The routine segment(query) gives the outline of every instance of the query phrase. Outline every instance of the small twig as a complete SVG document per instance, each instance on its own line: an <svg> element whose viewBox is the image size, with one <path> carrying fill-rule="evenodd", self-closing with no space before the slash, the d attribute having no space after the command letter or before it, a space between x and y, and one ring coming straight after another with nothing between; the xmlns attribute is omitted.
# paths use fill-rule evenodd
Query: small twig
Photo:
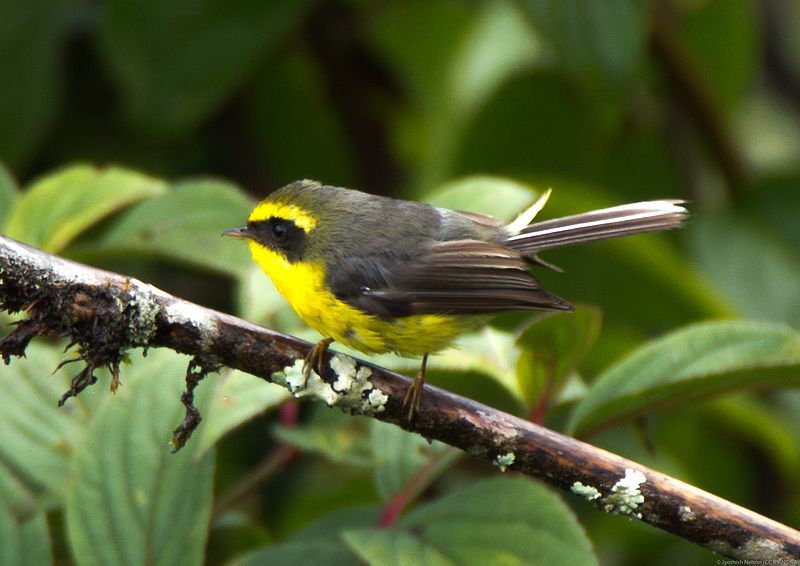
<svg viewBox="0 0 800 566"><path fill-rule="evenodd" d="M551 485L581 495L605 511L635 518L734 559L800 560L800 532L791 528L635 462L490 407L427 385L414 421L408 422L402 401L410 382L407 378L377 366L328 352L322 377L313 372L307 388L303 389L302 362L312 344L179 299L133 279L72 262L0 236L0 310L19 311L37 295L36 317L48 335L67 336L76 341L85 360L92 363L111 353L121 357L128 347L166 347L185 354L219 361L224 365L288 386L298 395L304 395L396 425L430 439L436 439L508 469L535 477ZM17 355L7 349L17 343L14 332L0 341L0 355ZM76 299L81 293L92 298L94 318L86 320L86 302ZM101 338L100 349L90 341Z"/></svg>
<svg viewBox="0 0 800 566"><path fill-rule="evenodd" d="M21 320L15 324L16 328L10 335L3 340L4 346L2 350L2 359L7 366L10 363L12 357L22 357L28 345L32 339L48 332L48 327L34 320Z"/></svg>
<svg viewBox="0 0 800 566"><path fill-rule="evenodd" d="M89 386L97 382L97 378L94 374L95 366L90 362L86 367L77 374L72 380L69 390L62 395L58 402L59 407L63 406L69 398L76 396Z"/></svg>
<svg viewBox="0 0 800 566"><path fill-rule="evenodd" d="M218 371L220 364L208 358L200 356L196 356L189 362L186 373L186 388L181 397L181 401L185 408L185 417L178 427L174 430L171 442L174 454L183 447L202 420L201 413L194 404L194 391L198 384L211 372ZM112 380L112 390L114 389Z"/></svg>

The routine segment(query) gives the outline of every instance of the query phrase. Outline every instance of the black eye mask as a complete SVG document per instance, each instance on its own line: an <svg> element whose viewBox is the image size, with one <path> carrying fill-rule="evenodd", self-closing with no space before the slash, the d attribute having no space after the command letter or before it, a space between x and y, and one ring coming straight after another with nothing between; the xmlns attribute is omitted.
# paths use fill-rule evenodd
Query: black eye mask
<svg viewBox="0 0 800 566"><path fill-rule="evenodd" d="M292 263L301 260L306 243L306 232L290 220L276 217L272 217L262 221L249 222L247 228L256 242L281 253Z"/></svg>

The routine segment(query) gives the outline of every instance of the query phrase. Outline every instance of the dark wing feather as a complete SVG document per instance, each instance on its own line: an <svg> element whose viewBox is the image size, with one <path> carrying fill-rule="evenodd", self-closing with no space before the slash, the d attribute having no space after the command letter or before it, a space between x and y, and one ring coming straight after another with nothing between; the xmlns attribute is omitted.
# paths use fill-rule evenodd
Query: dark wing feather
<svg viewBox="0 0 800 566"><path fill-rule="evenodd" d="M515 310L573 310L570 303L542 289L539 283L531 274L525 261L519 253L499 245L475 240L460 240L437 243L414 257L383 256L372 260L361 258L350 263L349 267L342 265L336 267L337 277L328 281L338 297L359 308L385 318L422 314L484 314Z"/></svg>

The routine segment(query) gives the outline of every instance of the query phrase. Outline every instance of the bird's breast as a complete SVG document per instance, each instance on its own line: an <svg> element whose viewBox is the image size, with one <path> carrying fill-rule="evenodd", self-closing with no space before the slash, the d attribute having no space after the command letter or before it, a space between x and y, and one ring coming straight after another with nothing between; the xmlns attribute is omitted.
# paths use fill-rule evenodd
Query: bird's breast
<svg viewBox="0 0 800 566"><path fill-rule="evenodd" d="M251 242L250 248L253 257L301 319L324 336L364 353L380 353L393 352L407 356L414 356L441 351L449 346L455 338L471 326L469 317L433 314L415 315L385 320L360 310L337 298L325 285L325 266L320 262L290 262L280 254Z"/></svg>

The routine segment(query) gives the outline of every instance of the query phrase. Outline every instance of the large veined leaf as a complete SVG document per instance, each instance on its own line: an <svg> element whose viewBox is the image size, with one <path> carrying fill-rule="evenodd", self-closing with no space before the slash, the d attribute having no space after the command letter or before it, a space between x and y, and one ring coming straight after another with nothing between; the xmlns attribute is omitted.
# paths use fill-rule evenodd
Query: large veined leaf
<svg viewBox="0 0 800 566"><path fill-rule="evenodd" d="M45 516L42 512L23 520L18 519L0 502L0 541L0 563L6 566L35 566L45 564L52 564L53 560L51 550L50 537Z"/></svg>
<svg viewBox="0 0 800 566"><path fill-rule="evenodd" d="M569 423L570 432L580 434L668 406L746 389L796 386L800 381L800 335L787 326L775 324L751 322L713 322L697 324L679 330L640 348L600 375L587 392L583 400L574 407Z"/></svg>
<svg viewBox="0 0 800 566"><path fill-rule="evenodd" d="M90 413L88 405L108 395L106 390L90 390L59 409L56 402L69 387L71 373L78 372L74 365L69 365L52 375L62 357L59 349L34 342L28 346L25 358L15 360L8 366L0 366L0 376L3 386L3 393L0 397L0 498L9 510L19 516L23 516L39 506L48 506L65 494L65 487L71 475L70 458L82 438Z"/></svg>
<svg viewBox="0 0 800 566"><path fill-rule="evenodd" d="M207 179L182 182L160 196L139 204L123 213L96 246L80 251L82 258L89 254L137 254L170 258L237 276L247 272L251 266L247 249L243 242L221 237L223 231L245 224L252 206L250 200L233 185L220 181Z"/></svg>
<svg viewBox="0 0 800 566"><path fill-rule="evenodd" d="M373 461L367 434L368 422L362 418L353 418L324 407L314 408L310 419L304 422L291 427L276 427L274 434L281 441L296 447L306 452L320 454L333 462L355 466L370 467Z"/></svg>
<svg viewBox="0 0 800 566"><path fill-rule="evenodd" d="M367 563L377 566L389 565L436 564L480 565L487 564L518 564L589 565L597 563L591 544L573 514L560 498L541 485L528 479L517 477L485 480L452 492L434 502L423 505L403 518L391 529L376 529L377 514L375 510L363 509L342 510L320 519L284 543L256 551L233 563L239 565L272 564L322 564L324 559L338 565L351 565Z"/></svg>
<svg viewBox="0 0 800 566"><path fill-rule="evenodd" d="M311 523L288 541L251 552L233 561L231 566L259 566L269 564L278 564L288 566L356 566L362 563L344 543L340 533L344 529L373 525L377 522L378 510L373 507L340 509Z"/></svg>
<svg viewBox="0 0 800 566"><path fill-rule="evenodd" d="M352 529L344 532L344 540L358 555L371 564L380 565L411 564L418 559L429 559L435 564L483 565L488 563L515 564L589 565L598 563L590 543L574 515L559 497L541 485L524 477L487 479L448 494L437 501L420 507L401 519L392 530Z"/></svg>
<svg viewBox="0 0 800 566"><path fill-rule="evenodd" d="M17 201L7 220L4 232L11 237L54 253L61 251L77 236L110 214L138 201L161 193L167 188L163 182L133 171L113 167L101 169L88 165L74 165L52 173L33 183Z"/></svg>
<svg viewBox="0 0 800 566"><path fill-rule="evenodd" d="M209 407L203 419L203 425L198 432L198 452L202 453L216 443L221 437L250 419L272 408L291 397L290 393L283 387L237 370L226 372L215 379L214 388Z"/></svg>
<svg viewBox="0 0 800 566"><path fill-rule="evenodd" d="M66 514L69 539L75 559L80 565L129 564L202 564L212 500L211 492L214 468L214 453L209 451L199 458L192 440L177 454L171 454L169 438L183 415L180 399L188 359L169 351L153 351L144 359L138 358L122 375L123 385L112 400L104 404L93 421L74 457L73 476L66 502Z"/></svg>
<svg viewBox="0 0 800 566"><path fill-rule="evenodd" d="M454 566L459 563L449 558L442 551L404 531L364 531L350 531L344 534L344 538L350 546L365 563L378 566L413 566L419 564L434 566Z"/></svg>

